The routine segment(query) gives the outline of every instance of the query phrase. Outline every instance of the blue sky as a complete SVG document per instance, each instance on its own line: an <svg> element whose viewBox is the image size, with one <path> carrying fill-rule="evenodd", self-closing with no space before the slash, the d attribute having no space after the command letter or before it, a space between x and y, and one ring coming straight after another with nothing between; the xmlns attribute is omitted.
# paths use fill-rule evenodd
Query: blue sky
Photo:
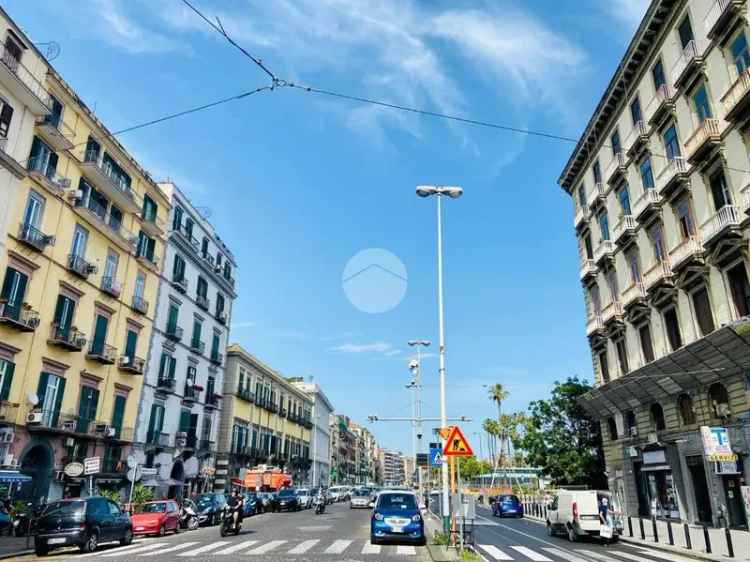
<svg viewBox="0 0 750 562"><path fill-rule="evenodd" d="M425 415L437 416L435 201L417 199L414 186L425 183L462 185L466 195L445 205L448 413L475 417L465 428L471 439L482 419L496 412L482 385L500 382L512 392L507 409L524 409L530 400L545 397L555 380L574 374L591 377L571 202L555 182L573 147L569 144L442 121L289 89L280 89L119 137L155 178L171 177L198 205L210 208L213 222L237 256L239 297L235 307L232 339L288 376L315 377L339 411L362 423L370 413L401 417L410 413L407 339L424 338L435 341L424 363ZM352 94L577 138L604 90L647 4L645 0L418 2L402 0L276 0L272 2L194 0L208 16L219 16L228 33L285 79ZM5 0L2 5L36 42L58 41L62 51L53 64L112 130L267 84L267 77L176 0L83 0L79 2ZM347 301L340 279L349 258L367 248L385 248L400 258L408 273L408 289L399 306L384 314L364 314ZM404 424L371 425L382 445L411 451L411 430Z"/></svg>

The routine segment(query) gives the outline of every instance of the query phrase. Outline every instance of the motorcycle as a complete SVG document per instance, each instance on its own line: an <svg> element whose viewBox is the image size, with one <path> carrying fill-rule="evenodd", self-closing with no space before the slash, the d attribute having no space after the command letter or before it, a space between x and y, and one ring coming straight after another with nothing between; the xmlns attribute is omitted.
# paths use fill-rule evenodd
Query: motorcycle
<svg viewBox="0 0 750 562"><path fill-rule="evenodd" d="M225 537L231 533L239 535L242 526L238 516L236 525L235 522L235 513L238 509L226 506L222 510L222 516L220 526L220 533L221 537Z"/></svg>
<svg viewBox="0 0 750 562"><path fill-rule="evenodd" d="M315 510L315 514L318 515L323 514L325 510L325 507L326 503L324 498L318 497L314 500Z"/></svg>
<svg viewBox="0 0 750 562"><path fill-rule="evenodd" d="M35 505L28 503L23 510L16 512L13 517L13 535L17 537L32 536L36 531L36 522L45 507L43 504Z"/></svg>
<svg viewBox="0 0 750 562"><path fill-rule="evenodd" d="M193 530L197 529L199 526L199 519L197 515L193 509L189 506L183 505L181 509L180 516L180 528L184 529Z"/></svg>

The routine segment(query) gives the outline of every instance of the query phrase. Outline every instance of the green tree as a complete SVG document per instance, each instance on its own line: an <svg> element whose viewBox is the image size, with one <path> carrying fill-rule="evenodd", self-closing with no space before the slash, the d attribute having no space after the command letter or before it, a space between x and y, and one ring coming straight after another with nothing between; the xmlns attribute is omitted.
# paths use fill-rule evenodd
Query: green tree
<svg viewBox="0 0 750 562"><path fill-rule="evenodd" d="M132 497L132 505L137 506L150 500L153 498L153 494L152 490L140 484L136 484L134 487Z"/></svg>
<svg viewBox="0 0 750 562"><path fill-rule="evenodd" d="M556 485L585 484L593 488L606 488L607 482L605 474L601 431L598 423L589 416L579 403L580 397L593 388L588 382L572 377L563 382L556 382L549 399L532 402L529 407L529 414L525 422L524 433L518 442L525 452L528 463L542 468L545 475L551 478Z"/></svg>
<svg viewBox="0 0 750 562"><path fill-rule="evenodd" d="M460 457L458 461L460 466L461 478L466 483L483 473L487 473L491 472L492 468L491 464L485 461L479 459L475 456L469 457Z"/></svg>
<svg viewBox="0 0 750 562"><path fill-rule="evenodd" d="M502 404L509 397L509 393L499 382L490 387L488 392L490 400L494 402L497 406L498 414L497 420L499 425L501 423L502 413ZM507 447L507 436L503 431L501 426L497 434L499 441L499 464L502 465L503 463L502 459Z"/></svg>
<svg viewBox="0 0 750 562"><path fill-rule="evenodd" d="M499 428L498 421L487 418L483 421L482 428L487 433L488 439L487 438L488 445L488 455L490 459L494 459L496 451L496 439L499 434Z"/></svg>

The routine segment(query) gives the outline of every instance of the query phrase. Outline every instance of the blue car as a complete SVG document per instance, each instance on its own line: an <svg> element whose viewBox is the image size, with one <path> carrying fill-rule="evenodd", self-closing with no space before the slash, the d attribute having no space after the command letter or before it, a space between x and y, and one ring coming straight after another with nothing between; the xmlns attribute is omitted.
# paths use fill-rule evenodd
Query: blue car
<svg viewBox="0 0 750 562"><path fill-rule="evenodd" d="M524 514L523 505L516 495L498 495L492 505L492 512L495 517L511 517L522 518Z"/></svg>
<svg viewBox="0 0 750 562"><path fill-rule="evenodd" d="M424 528L424 522L420 512L416 496L413 492L405 491L383 491L378 496L371 519L371 526L370 543L377 544L387 541L407 542L422 545L426 545L426 538Z"/></svg>

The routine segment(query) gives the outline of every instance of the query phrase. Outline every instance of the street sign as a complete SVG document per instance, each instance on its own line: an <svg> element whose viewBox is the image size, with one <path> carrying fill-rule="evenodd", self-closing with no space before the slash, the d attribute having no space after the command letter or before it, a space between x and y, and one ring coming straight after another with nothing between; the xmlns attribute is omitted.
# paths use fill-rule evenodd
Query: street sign
<svg viewBox="0 0 750 562"><path fill-rule="evenodd" d="M416 463L417 467L424 467L428 466L429 462L429 455L424 453L418 453L416 457Z"/></svg>
<svg viewBox="0 0 750 562"><path fill-rule="evenodd" d="M443 460L442 447L438 444L434 447L430 447L429 459L429 463L431 467L438 467L442 466Z"/></svg>
<svg viewBox="0 0 750 562"><path fill-rule="evenodd" d="M127 464L128 468L132 468L131 469L135 467L137 463L137 458L133 455L128 455L127 460Z"/></svg>
<svg viewBox="0 0 750 562"><path fill-rule="evenodd" d="M443 440L447 440L450 436L454 427L455 426L446 426L448 427L439 428L438 431L440 436Z"/></svg>
<svg viewBox="0 0 750 562"><path fill-rule="evenodd" d="M80 477L84 472L84 465L78 462L71 462L65 466L63 470L65 474L69 477L74 478Z"/></svg>
<svg viewBox="0 0 750 562"><path fill-rule="evenodd" d="M732 462L737 460L737 456L732 449L727 428L723 427L714 427L702 426L700 429L703 443L704 451L709 461L714 462Z"/></svg>
<svg viewBox="0 0 750 562"><path fill-rule="evenodd" d="M447 439L443 453L446 456L459 456L468 457L474 454L466 438L458 426L454 426L451 433Z"/></svg>
<svg viewBox="0 0 750 562"><path fill-rule="evenodd" d="M127 480L131 482L138 481L142 478L142 471L141 467L137 466L132 468L127 471L126 476Z"/></svg>
<svg viewBox="0 0 750 562"><path fill-rule="evenodd" d="M100 472L101 466L101 461L100 457L90 457L84 459L84 468L85 466L84 475L90 475L95 474Z"/></svg>

